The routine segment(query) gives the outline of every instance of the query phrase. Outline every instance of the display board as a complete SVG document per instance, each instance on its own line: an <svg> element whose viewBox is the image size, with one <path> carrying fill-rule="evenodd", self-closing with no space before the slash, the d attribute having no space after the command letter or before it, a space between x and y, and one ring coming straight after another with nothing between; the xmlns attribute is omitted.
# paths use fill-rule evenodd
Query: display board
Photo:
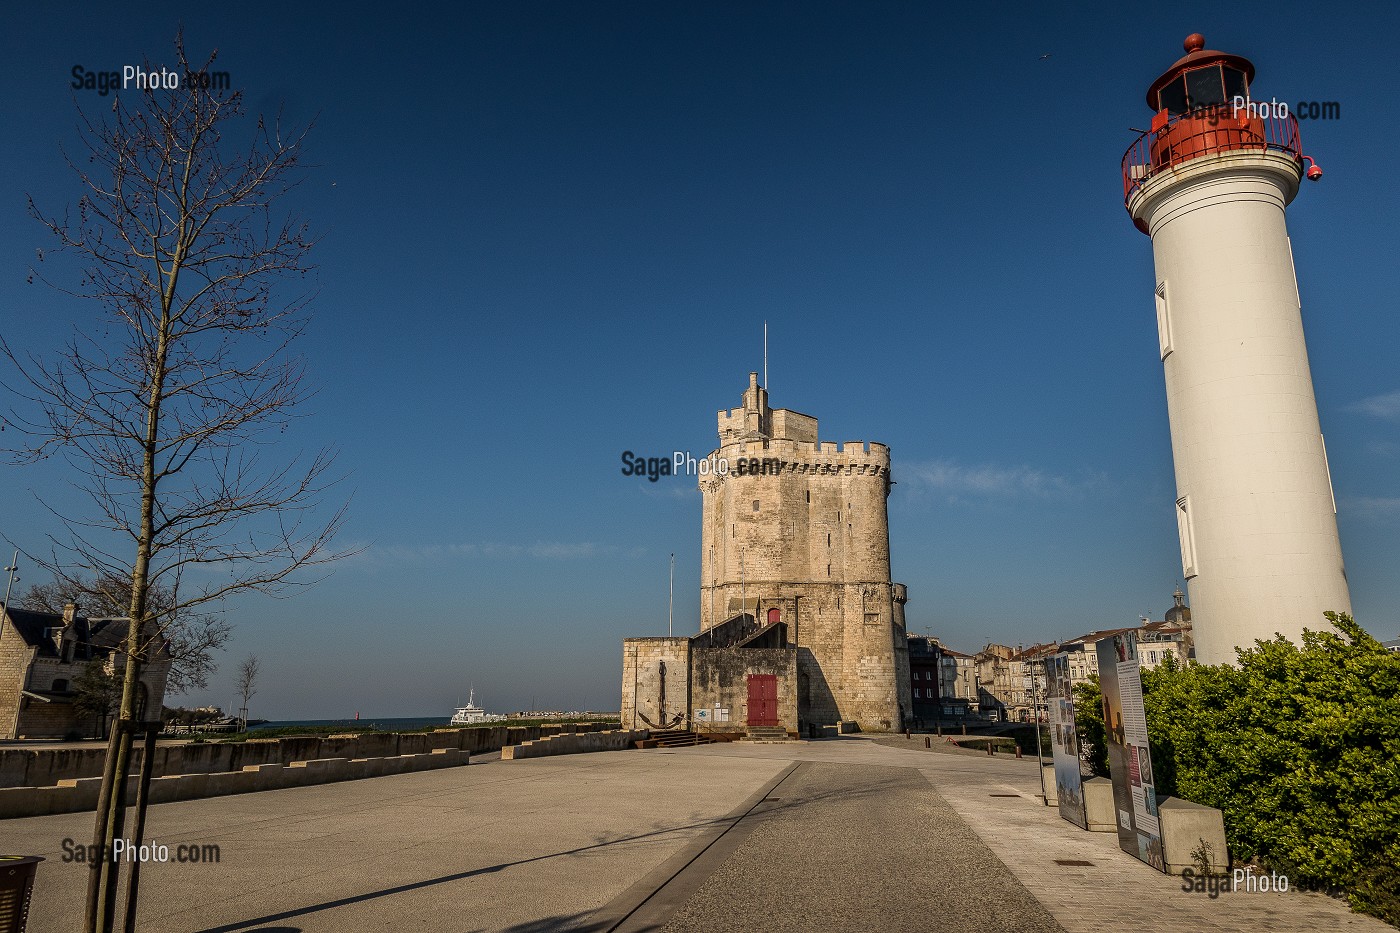
<svg viewBox="0 0 1400 933"><path fill-rule="evenodd" d="M1158 808L1150 755L1135 634L1130 631L1097 640L1096 646L1099 674L1103 700L1104 723L1119 843L1122 850L1165 872L1158 818Z"/></svg>
<svg viewBox="0 0 1400 933"><path fill-rule="evenodd" d="M1068 653L1063 652L1046 659L1046 674L1049 721L1052 731L1052 750L1058 807L1060 816L1087 830L1087 822L1084 802L1078 738L1076 732Z"/></svg>

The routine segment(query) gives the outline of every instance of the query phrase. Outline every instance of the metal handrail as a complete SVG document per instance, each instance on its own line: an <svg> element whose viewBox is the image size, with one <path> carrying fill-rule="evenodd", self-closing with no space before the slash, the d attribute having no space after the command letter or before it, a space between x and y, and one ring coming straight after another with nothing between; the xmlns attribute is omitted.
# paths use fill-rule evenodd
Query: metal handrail
<svg viewBox="0 0 1400 933"><path fill-rule="evenodd" d="M1297 119L1291 114L1280 116L1232 112L1232 108L1221 107L1175 115L1163 126L1142 134L1126 151L1121 162L1125 205L1138 188L1157 174L1204 155L1228 151L1253 149L1282 152L1302 165L1303 159Z"/></svg>

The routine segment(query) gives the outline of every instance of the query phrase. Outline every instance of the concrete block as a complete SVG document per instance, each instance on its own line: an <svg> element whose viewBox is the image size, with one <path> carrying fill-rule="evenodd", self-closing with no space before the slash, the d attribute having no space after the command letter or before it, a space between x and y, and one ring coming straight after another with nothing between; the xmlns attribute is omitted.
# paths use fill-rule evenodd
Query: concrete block
<svg viewBox="0 0 1400 933"><path fill-rule="evenodd" d="M1179 875L1185 868L1197 869L1192 854L1204 844L1208 847L1210 860L1216 873L1225 874L1229 867L1229 859L1221 810L1173 797L1165 797L1158 800L1158 818L1160 824L1164 858L1168 872Z"/></svg>
<svg viewBox="0 0 1400 933"><path fill-rule="evenodd" d="M177 800L183 800L201 799L206 795L207 783L210 775L202 774L190 774L178 776Z"/></svg>
<svg viewBox="0 0 1400 933"><path fill-rule="evenodd" d="M854 721L840 721L837 725L838 734L847 734L858 733L861 731L858 722Z"/></svg>
<svg viewBox="0 0 1400 933"><path fill-rule="evenodd" d="M180 775L170 775L168 776L153 777L149 789L149 799L152 804L171 802L177 798Z"/></svg>
<svg viewBox="0 0 1400 933"><path fill-rule="evenodd" d="M207 775L205 790L205 796L218 796L243 793L258 789L257 784L258 772L239 771L227 772Z"/></svg>
<svg viewBox="0 0 1400 933"><path fill-rule="evenodd" d="M1117 832L1117 822L1113 799L1112 784L1111 779L1097 776L1083 780L1083 792L1086 814L1087 830L1095 832Z"/></svg>
<svg viewBox="0 0 1400 933"><path fill-rule="evenodd" d="M1044 789L1046 806L1058 806L1057 784L1054 763L1042 764L1042 782Z"/></svg>
<svg viewBox="0 0 1400 933"><path fill-rule="evenodd" d="M11 818L35 815L38 811L39 789L31 787L11 787L0 789L0 818Z"/></svg>
<svg viewBox="0 0 1400 933"><path fill-rule="evenodd" d="M72 793L67 795L69 808L66 812L72 812L80 810L96 809L102 781L100 777L60 780L56 786L72 788ZM128 799L134 803L134 796Z"/></svg>

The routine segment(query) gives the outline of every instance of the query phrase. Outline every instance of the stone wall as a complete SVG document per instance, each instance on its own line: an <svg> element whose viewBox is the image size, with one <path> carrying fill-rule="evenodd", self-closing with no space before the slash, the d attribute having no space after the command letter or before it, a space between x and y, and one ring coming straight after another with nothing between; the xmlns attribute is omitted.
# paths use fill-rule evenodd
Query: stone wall
<svg viewBox="0 0 1400 933"><path fill-rule="evenodd" d="M29 647L7 617L0 616L0 738L13 738L17 710L21 695L20 690L26 686L25 681L35 649Z"/></svg>
<svg viewBox="0 0 1400 933"><path fill-rule="evenodd" d="M155 776L234 772L250 766L332 758L360 759L432 753L440 749L455 749L471 753L494 751L506 746L561 733L597 732L616 727L610 723L572 723L529 726L487 726L439 730L426 733L375 733L254 739L243 742L170 743L157 745L152 771ZM21 786L40 787L57 785L60 781L98 777L103 773L106 745L83 748L38 749L0 749L0 788ZM138 770L143 750L138 742L133 749L133 771Z"/></svg>
<svg viewBox="0 0 1400 933"><path fill-rule="evenodd" d="M791 648L709 648L697 647L692 657L692 719L694 731L730 733L746 731L749 674L770 674L777 676L778 716L779 726L793 732L799 731L798 706L798 652ZM729 721L706 720L698 716L698 710L728 709Z"/></svg>
<svg viewBox="0 0 1400 933"><path fill-rule="evenodd" d="M273 790L421 771L469 764L469 754L456 748L442 748L420 754L356 759L340 758L300 760L282 764L248 765L238 771L165 775L152 778L148 799L153 804L267 790ZM0 819L94 810L100 793L101 777L61 780L57 786L0 788ZM126 800L135 802L138 777L128 779Z"/></svg>
<svg viewBox="0 0 1400 933"><path fill-rule="evenodd" d="M626 638L623 645L622 696L620 722L624 729L686 728L690 707L689 690L690 640L684 637ZM663 704L662 689L663 683L665 688Z"/></svg>
<svg viewBox="0 0 1400 933"><path fill-rule="evenodd" d="M615 730L590 733L562 734L524 742L518 745L508 746L502 749L501 760L513 760L561 755L631 749L634 742L646 739L649 735L649 730Z"/></svg>

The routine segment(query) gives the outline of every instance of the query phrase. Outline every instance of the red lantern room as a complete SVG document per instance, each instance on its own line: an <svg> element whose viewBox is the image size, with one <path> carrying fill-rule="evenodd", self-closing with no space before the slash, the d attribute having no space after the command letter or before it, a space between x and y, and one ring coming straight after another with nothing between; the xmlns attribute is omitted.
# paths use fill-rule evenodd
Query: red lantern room
<svg viewBox="0 0 1400 933"><path fill-rule="evenodd" d="M1300 166L1311 159L1301 153L1297 122L1284 104L1254 102L1249 92L1256 72L1251 61L1241 56L1205 48L1205 38L1196 32L1185 39L1185 53L1149 86L1145 99L1155 113L1150 130L1129 148L1122 162L1125 203L1145 182L1190 160L1240 150L1272 150L1293 157ZM1306 174L1313 181L1322 176L1315 162Z"/></svg>

